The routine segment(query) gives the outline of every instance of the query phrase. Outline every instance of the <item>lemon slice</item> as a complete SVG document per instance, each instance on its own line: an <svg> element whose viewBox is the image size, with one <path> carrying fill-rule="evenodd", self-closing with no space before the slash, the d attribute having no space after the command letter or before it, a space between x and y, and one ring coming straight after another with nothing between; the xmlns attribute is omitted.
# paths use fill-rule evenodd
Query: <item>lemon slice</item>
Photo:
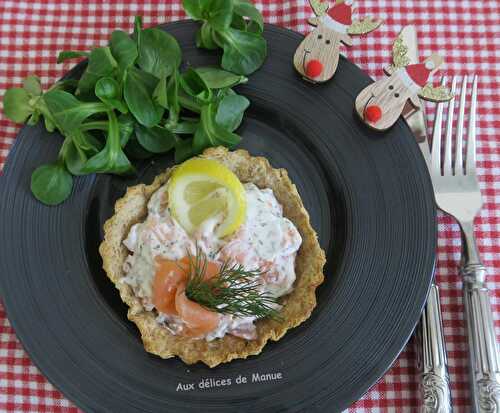
<svg viewBox="0 0 500 413"><path fill-rule="evenodd" d="M185 162L175 169L170 179L168 186L169 205L171 212L174 217L188 233L193 233L205 220L220 214L223 220L215 233L221 238L236 231L245 220L246 212L246 193L242 184L233 172L217 161L201 158L194 158Z"/></svg>

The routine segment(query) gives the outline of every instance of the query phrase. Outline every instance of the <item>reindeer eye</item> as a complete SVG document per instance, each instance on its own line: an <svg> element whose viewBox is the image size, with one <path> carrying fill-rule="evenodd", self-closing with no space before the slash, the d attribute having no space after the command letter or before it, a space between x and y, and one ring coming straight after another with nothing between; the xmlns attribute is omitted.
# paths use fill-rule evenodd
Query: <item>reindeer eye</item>
<svg viewBox="0 0 500 413"><path fill-rule="evenodd" d="M397 98L400 96L399 93L396 93L393 95Z"/></svg>
<svg viewBox="0 0 500 413"><path fill-rule="evenodd" d="M394 88L393 84L392 86L391 84L389 87L389 90L393 90Z"/></svg>
<svg viewBox="0 0 500 413"><path fill-rule="evenodd" d="M326 44L330 44L331 43L330 40L326 40Z"/></svg>
<svg viewBox="0 0 500 413"><path fill-rule="evenodd" d="M317 38L320 39L324 38L323 37L320 33Z"/></svg>

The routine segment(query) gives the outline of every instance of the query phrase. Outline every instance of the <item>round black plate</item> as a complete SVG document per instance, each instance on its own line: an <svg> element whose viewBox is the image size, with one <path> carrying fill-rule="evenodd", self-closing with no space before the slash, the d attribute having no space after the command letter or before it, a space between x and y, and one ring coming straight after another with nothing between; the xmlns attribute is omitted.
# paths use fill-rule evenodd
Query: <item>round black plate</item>
<svg viewBox="0 0 500 413"><path fill-rule="evenodd" d="M202 364L189 366L176 359L163 360L144 352L136 327L126 319L126 307L102 270L98 250L104 221L112 214L114 202L130 184L150 180L173 161L169 156L139 165L139 176L133 180L106 176L78 178L71 198L59 207L45 207L32 197L29 190L30 174L36 165L55 159L61 140L59 135L46 133L41 126L22 128L9 157L0 189L1 289L8 316L34 363L65 395L86 411L211 412L256 412L341 411L361 396L390 366L408 340L421 312L431 279L435 246L435 213L432 190L425 165L409 129L400 121L387 134L374 133L359 122L353 111L355 95L371 81L360 69L342 57L335 79L321 86L303 82L294 71L291 58L302 36L270 25L265 32L269 45L268 61L240 91L252 101L240 133L244 136L243 146L255 155L265 155L274 166L286 168L299 191L327 255L326 280L317 292L318 304L310 319L275 343L268 344L260 355L210 369ZM217 55L194 48L197 23L179 22L164 27L181 42L185 64L200 65L217 64ZM83 68L80 64L71 74L77 77Z"/></svg>

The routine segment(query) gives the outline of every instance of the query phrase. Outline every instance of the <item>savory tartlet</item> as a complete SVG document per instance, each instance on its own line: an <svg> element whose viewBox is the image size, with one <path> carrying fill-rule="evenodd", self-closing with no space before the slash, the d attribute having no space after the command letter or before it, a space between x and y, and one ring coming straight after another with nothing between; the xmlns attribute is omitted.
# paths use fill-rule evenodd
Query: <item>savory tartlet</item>
<svg viewBox="0 0 500 413"><path fill-rule="evenodd" d="M114 214L104 225L104 240L100 247L104 270L119 291L122 299L129 307L128 318L138 326L146 350L163 358L178 356L188 364L200 361L212 367L222 363L260 353L269 339L278 341L289 329L298 325L308 318L316 304L315 289L322 282L325 257L296 188L284 169L274 169L265 158L251 156L244 150L232 151L219 147L206 150L199 158L217 161L230 170L243 185L245 196L245 209L241 225L227 233L221 233L217 218L203 222L194 230L180 224L182 211L173 211L169 201L169 182L179 167L170 168L156 178L150 186L142 184L129 188L123 198L117 201ZM203 275L205 279L218 276L217 269L230 267L249 270L247 274L256 278L252 284L270 303L264 306L270 312L257 315L226 312L223 304L210 308L189 299L190 276L183 273L201 255L211 276ZM164 296L159 296L158 291L165 291Z"/></svg>

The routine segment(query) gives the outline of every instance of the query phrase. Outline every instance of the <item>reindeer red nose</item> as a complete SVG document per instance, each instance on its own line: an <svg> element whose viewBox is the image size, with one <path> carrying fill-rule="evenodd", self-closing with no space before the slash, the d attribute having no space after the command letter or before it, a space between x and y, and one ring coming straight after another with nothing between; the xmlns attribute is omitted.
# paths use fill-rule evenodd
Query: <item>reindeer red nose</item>
<svg viewBox="0 0 500 413"><path fill-rule="evenodd" d="M306 75L311 78L313 78L317 77L322 74L323 69L323 65L319 60L313 59L308 62L306 66Z"/></svg>
<svg viewBox="0 0 500 413"><path fill-rule="evenodd" d="M367 120L372 123L376 123L381 117L382 116L382 112L381 108L377 105L371 105L367 107L366 108L364 114L366 120Z"/></svg>

